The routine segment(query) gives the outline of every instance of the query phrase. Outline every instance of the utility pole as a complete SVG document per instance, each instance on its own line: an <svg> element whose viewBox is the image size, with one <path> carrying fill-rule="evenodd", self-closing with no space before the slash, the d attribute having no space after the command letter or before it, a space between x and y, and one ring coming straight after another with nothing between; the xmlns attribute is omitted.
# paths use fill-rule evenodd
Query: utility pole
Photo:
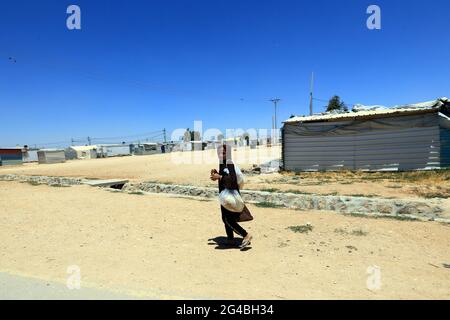
<svg viewBox="0 0 450 320"><path fill-rule="evenodd" d="M310 116L314 115L313 114L313 97L314 81L314 72L312 72L311 79L310 96Z"/></svg>
<svg viewBox="0 0 450 320"><path fill-rule="evenodd" d="M278 98L274 98L274 99L269 100L274 103L274 111L272 131L271 137L272 145L276 144L276 143L278 140L277 120L277 104L282 100Z"/></svg>
<svg viewBox="0 0 450 320"><path fill-rule="evenodd" d="M278 98L273 98L275 99L268 100L274 103L274 124L273 129L277 130L277 104L282 100Z"/></svg>

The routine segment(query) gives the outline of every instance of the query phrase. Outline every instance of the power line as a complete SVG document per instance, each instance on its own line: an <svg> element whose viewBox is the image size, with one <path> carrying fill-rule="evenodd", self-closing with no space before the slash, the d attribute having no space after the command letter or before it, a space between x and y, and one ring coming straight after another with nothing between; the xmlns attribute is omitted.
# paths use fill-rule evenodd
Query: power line
<svg viewBox="0 0 450 320"><path fill-rule="evenodd" d="M162 140L164 135L161 133L162 134L152 136L144 137L141 138L136 140L122 141L115 140L113 143L112 140L107 140L105 139L96 141L95 144L123 144L123 142L130 143L137 143L143 140L149 141L156 140Z"/></svg>
<svg viewBox="0 0 450 320"><path fill-rule="evenodd" d="M155 131L139 134L123 136L114 137L94 138L90 137L84 138L79 138L61 141L53 142L37 143L33 143L29 144L29 145L46 147L44 146L53 146L72 145L75 143L83 143L88 142L89 146L94 140L98 143L108 143L104 141L120 140L130 138L134 138L143 137L140 139L149 139L149 140L162 137L164 136L164 130ZM119 143L115 142L110 144L121 144L123 141ZM136 139L132 141L137 141Z"/></svg>
<svg viewBox="0 0 450 320"><path fill-rule="evenodd" d="M195 96L195 99L201 98L203 93L183 90L179 90L179 88L169 87L160 84L144 82L144 81L129 79L125 79L121 78L120 80L114 80L123 83L127 83L135 87L146 90L168 94L181 95L186 98L190 95ZM113 82L110 77L104 75L94 74L95 73L81 71L78 69L70 74L72 75L76 73L81 76L88 77L86 78L108 82ZM223 96L215 98L213 97L208 99L213 99L217 101L233 100L242 102L259 103L265 101L262 99L251 99L232 97L227 97ZM329 100L322 99L313 97L314 79L314 72L311 76L310 107L310 114L312 110L312 101L328 102ZM17 60L15 56L4 54L6 53L0 53L7 58L10 63L15 64L19 61L22 65L23 62L34 65L28 61L21 59ZM33 64L39 67L50 69L53 71L60 67L56 64L43 63L41 60L39 64ZM351 106L355 106L358 104L352 103L347 104Z"/></svg>
<svg viewBox="0 0 450 320"><path fill-rule="evenodd" d="M96 138L92 138L92 140L110 140L121 139L134 138L138 137L151 135L157 133L163 133L163 130L157 130L159 131L155 131L138 134L124 136L106 137Z"/></svg>
<svg viewBox="0 0 450 320"><path fill-rule="evenodd" d="M43 146L56 145L60 145L68 143L70 143L70 141L62 141L58 142L54 142L40 143L33 143L30 145L39 145Z"/></svg>
<svg viewBox="0 0 450 320"><path fill-rule="evenodd" d="M109 76L82 71L78 68L70 72L72 78L74 74L87 78L97 80L104 82L113 82L126 83L136 88L171 95L176 95L185 98L195 99L197 101L203 97L204 100L224 101L229 100L237 102L242 102L259 103L265 101L262 99L249 99L241 97L229 97L221 96L206 98L205 92L201 92L176 88L154 83L150 83L138 80L121 78L114 80ZM39 61L39 63L33 63L28 60L19 59L20 63L37 66L49 70L54 71L58 69L62 70L58 64ZM7 58L10 62L17 63L17 61L15 57L2 53L3 56Z"/></svg>

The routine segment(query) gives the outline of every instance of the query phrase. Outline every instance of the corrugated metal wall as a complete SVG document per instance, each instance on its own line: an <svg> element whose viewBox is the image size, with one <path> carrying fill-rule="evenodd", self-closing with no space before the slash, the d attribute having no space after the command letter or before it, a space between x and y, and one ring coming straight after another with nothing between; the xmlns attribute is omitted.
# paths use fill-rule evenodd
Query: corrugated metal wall
<svg viewBox="0 0 450 320"><path fill-rule="evenodd" d="M18 165L23 163L22 150L18 149L0 149L0 166L11 165Z"/></svg>
<svg viewBox="0 0 450 320"><path fill-rule="evenodd" d="M37 150L28 150L27 152L23 153L23 162L29 163L30 162L37 162L38 160Z"/></svg>
<svg viewBox="0 0 450 320"><path fill-rule="evenodd" d="M450 137L447 128L445 134L441 131L437 114L422 115L424 122L418 121L416 115L413 122L418 124L426 122L426 126L405 127L409 120L414 119L407 116L400 117L403 125L402 129L396 129L391 126L382 129L378 128L345 134L316 134L300 135L290 130L285 130L283 143L284 169L292 171L331 171L344 169L353 170L368 170L372 171L385 170L407 170L441 168L440 152L441 144L441 137L446 137L446 143L450 143ZM360 128L364 126L362 121L356 122L340 122L295 124L294 126L306 126L313 131L320 127L353 124ZM446 155L443 165L450 163L450 154ZM285 124L285 128L292 125Z"/></svg>
<svg viewBox="0 0 450 320"><path fill-rule="evenodd" d="M65 154L64 150L50 151L44 151L40 150L39 152L38 150L38 162L41 164L47 164L60 163L65 162Z"/></svg>
<svg viewBox="0 0 450 320"><path fill-rule="evenodd" d="M114 146L103 146L104 149L107 157L131 155L131 152L130 145L118 145Z"/></svg>
<svg viewBox="0 0 450 320"><path fill-rule="evenodd" d="M450 166L450 129L440 127L440 143L441 147L440 152L441 167L444 167L449 168Z"/></svg>

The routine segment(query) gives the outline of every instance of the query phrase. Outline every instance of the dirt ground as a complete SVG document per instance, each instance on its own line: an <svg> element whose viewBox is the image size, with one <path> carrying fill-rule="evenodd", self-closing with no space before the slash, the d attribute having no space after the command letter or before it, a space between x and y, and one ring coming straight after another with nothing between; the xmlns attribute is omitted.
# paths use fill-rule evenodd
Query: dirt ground
<svg viewBox="0 0 450 320"><path fill-rule="evenodd" d="M433 222L414 222L354 217L324 212L306 212L250 206L256 220L242 225L255 236L251 249L244 252L218 245L223 240L224 232L217 201L202 201L159 195L133 195L84 186L64 187L34 186L26 183L0 182L0 272L66 283L68 265L78 265L81 269L82 286L131 294L138 297L179 298L270 299L349 299L450 299L450 225ZM369 278L368 267L380 267L381 288L368 290L367 283ZM296 233L288 227L303 226L309 222L313 230L306 233Z"/></svg>
<svg viewBox="0 0 450 320"><path fill-rule="evenodd" d="M103 179L114 178L129 179L133 181L157 181L170 183L200 185L215 185L209 180L210 169L217 168L218 162L216 150L206 150L191 152L177 152L144 156L132 156L82 160L71 160L64 163L54 164L42 164L32 163L19 166L9 166L0 167L0 174L7 174L12 173L30 175L46 175L75 177L98 178ZM280 157L280 147L267 148L263 147L256 149L250 149L240 148L233 151L233 159L243 169L249 169L254 164L260 164Z"/></svg>
<svg viewBox="0 0 450 320"><path fill-rule="evenodd" d="M422 172L398 173L378 172L374 173L362 172L314 173L304 173L296 174L290 173L252 174L248 171L255 165L260 165L272 160L280 158L281 150L279 146L270 148L262 146L257 149L238 148L233 151L233 159L246 173L246 189L302 193L331 194L391 198L437 198L446 199L450 197L450 170ZM0 174L10 174L64 176L102 179L115 178L128 179L132 181L155 181L166 183L183 184L205 186L216 186L209 179L210 169L217 167L217 158L215 150L192 152L182 152L154 155L85 160L74 160L59 164L39 164L35 163L9 167L0 167Z"/></svg>

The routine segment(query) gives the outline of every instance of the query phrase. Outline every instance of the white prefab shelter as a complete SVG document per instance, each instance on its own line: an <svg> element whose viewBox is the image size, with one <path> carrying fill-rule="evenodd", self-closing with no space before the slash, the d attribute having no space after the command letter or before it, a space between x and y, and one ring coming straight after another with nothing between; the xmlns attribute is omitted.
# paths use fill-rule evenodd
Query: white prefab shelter
<svg viewBox="0 0 450 320"><path fill-rule="evenodd" d="M133 148L133 154L138 155L151 155L161 153L161 145L157 143L141 143L133 145L132 150Z"/></svg>
<svg viewBox="0 0 450 320"><path fill-rule="evenodd" d="M127 156L131 155L131 148L130 144L110 144L108 145L98 145L97 148L98 152L101 157L108 157L123 156Z"/></svg>
<svg viewBox="0 0 450 320"><path fill-rule="evenodd" d="M26 150L24 151L23 152L23 162L26 163L34 162L38 162L38 150Z"/></svg>
<svg viewBox="0 0 450 320"><path fill-rule="evenodd" d="M97 158L97 146L93 145L88 145L90 146L72 146L68 148L70 149L75 150L77 159L93 159Z"/></svg>
<svg viewBox="0 0 450 320"><path fill-rule="evenodd" d="M73 160L78 158L78 154L77 153L73 148L69 147L64 150L65 152L66 161L67 160Z"/></svg>
<svg viewBox="0 0 450 320"><path fill-rule="evenodd" d="M435 101L412 105L408 105L388 108L358 106L352 112L332 114L325 114L302 117L294 117L284 122L282 133L282 160L284 170L293 171L325 171L348 170L387 171L420 170L446 168L450 167L450 99L442 98Z"/></svg>
<svg viewBox="0 0 450 320"><path fill-rule="evenodd" d="M39 165L40 164L47 164L60 163L65 162L65 154L64 150L54 149L42 149L37 152Z"/></svg>

